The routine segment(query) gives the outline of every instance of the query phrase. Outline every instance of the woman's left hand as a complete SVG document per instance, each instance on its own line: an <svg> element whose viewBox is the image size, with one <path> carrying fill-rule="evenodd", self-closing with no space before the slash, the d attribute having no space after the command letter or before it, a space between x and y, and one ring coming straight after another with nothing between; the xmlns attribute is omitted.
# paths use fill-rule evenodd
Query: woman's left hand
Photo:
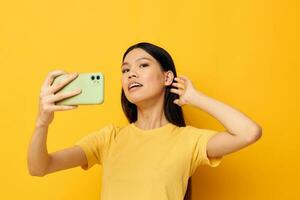
<svg viewBox="0 0 300 200"><path fill-rule="evenodd" d="M173 82L172 85L178 88L171 88L169 91L179 95L179 99L176 99L172 102L180 106L182 106L186 104L190 104L191 101L197 91L194 87L191 80L186 76L181 75L174 78L175 81L177 81L177 82Z"/></svg>

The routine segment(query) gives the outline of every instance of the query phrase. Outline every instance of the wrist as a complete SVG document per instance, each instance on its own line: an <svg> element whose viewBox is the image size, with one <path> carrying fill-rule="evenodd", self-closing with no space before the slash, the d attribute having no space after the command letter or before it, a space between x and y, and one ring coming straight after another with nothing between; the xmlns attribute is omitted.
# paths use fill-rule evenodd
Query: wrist
<svg viewBox="0 0 300 200"><path fill-rule="evenodd" d="M35 127L38 128L47 128L50 126L48 125L50 124L46 123L43 122L39 119L38 118L35 124Z"/></svg>
<svg viewBox="0 0 300 200"><path fill-rule="evenodd" d="M188 104L192 106L197 106L200 99L201 102L201 99L204 95L205 97L205 94L196 90L195 89L192 93L192 94L188 101Z"/></svg>

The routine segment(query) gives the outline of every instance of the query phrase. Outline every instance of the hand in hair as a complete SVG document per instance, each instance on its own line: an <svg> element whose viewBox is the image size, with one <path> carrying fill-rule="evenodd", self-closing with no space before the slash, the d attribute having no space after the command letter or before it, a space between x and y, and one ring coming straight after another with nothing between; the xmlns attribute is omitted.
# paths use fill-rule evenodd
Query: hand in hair
<svg viewBox="0 0 300 200"><path fill-rule="evenodd" d="M177 82L173 82L172 85L173 86L178 87L176 88L171 88L170 92L172 92L179 95L179 99L175 99L173 102L178 105L181 106L185 105L186 104L190 104L191 101L194 95L197 91L194 87L192 81L186 76L182 75L174 78L174 80Z"/></svg>

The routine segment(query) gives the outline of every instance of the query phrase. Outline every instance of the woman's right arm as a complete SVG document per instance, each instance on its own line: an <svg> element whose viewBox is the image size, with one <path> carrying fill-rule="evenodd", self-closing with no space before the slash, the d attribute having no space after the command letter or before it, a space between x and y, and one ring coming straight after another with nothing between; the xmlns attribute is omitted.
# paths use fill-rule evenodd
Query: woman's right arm
<svg viewBox="0 0 300 200"><path fill-rule="evenodd" d="M55 102L62 99L79 94L81 91L74 91L67 93L57 94L53 94L77 77L77 73L71 75L60 83L51 85L55 77L59 75L66 73L62 70L58 70L49 73L41 89L39 107L39 111L35 126L35 129L30 142L28 150L27 162L29 173L33 176L44 176L49 173L78 166L82 166L87 164L87 160L83 150L79 146L74 146L58 151L49 154L47 150L47 140L48 128L50 124L53 120L55 111L64 110L68 110L76 108L78 106L73 106L55 105Z"/></svg>

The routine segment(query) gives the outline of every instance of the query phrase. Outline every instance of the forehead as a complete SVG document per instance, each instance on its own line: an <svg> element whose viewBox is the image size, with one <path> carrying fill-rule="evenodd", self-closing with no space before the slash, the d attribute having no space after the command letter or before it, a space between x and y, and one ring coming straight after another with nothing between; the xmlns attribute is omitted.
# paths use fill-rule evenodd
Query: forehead
<svg viewBox="0 0 300 200"><path fill-rule="evenodd" d="M127 64L131 62L136 62L143 59L150 61L155 62L155 58L154 58L148 53L144 50L140 48L136 48L132 50L126 55L122 64L123 65Z"/></svg>

